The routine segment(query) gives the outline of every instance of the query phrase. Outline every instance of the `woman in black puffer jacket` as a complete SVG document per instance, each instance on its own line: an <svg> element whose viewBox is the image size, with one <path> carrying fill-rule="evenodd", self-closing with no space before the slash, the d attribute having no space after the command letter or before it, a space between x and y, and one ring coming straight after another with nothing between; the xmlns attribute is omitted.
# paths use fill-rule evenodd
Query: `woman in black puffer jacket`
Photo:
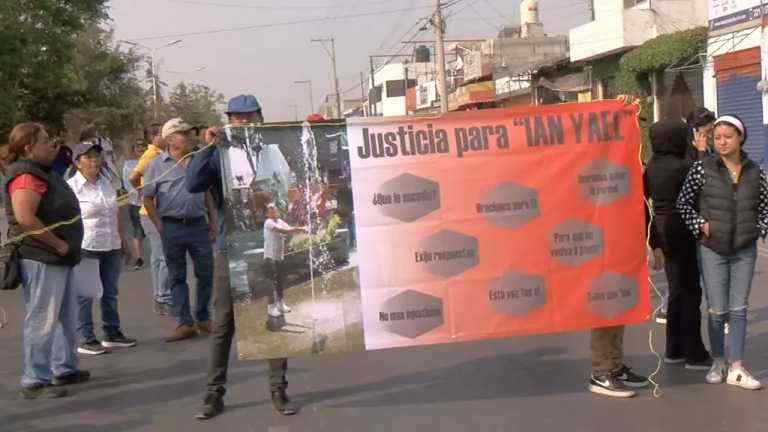
<svg viewBox="0 0 768 432"><path fill-rule="evenodd" d="M747 131L742 121L735 115L727 115L716 119L714 132L715 154L695 163L691 168L678 198L677 207L693 235L699 239L698 250L708 303L710 343L714 362L706 378L707 383L716 384L724 382L750 390L760 389L762 384L743 367L748 303L757 256L757 239L768 236L768 182L765 171L744 152L742 147L747 140ZM730 322L729 358L730 364L726 363L724 326Z"/></svg>

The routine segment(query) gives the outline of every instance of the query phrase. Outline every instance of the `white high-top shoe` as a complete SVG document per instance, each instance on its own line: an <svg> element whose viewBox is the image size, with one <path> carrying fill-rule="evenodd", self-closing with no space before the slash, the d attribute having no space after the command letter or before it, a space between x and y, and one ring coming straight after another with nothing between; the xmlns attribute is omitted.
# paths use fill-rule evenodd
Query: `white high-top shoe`
<svg viewBox="0 0 768 432"><path fill-rule="evenodd" d="M735 369L731 368L728 374L727 381L728 384L738 386L745 389L752 390L757 390L761 388L761 382L753 377L745 368Z"/></svg>
<svg viewBox="0 0 768 432"><path fill-rule="evenodd" d="M725 380L728 369L724 359L714 359L713 363L709 371L706 376L707 383L714 384L721 384Z"/></svg>

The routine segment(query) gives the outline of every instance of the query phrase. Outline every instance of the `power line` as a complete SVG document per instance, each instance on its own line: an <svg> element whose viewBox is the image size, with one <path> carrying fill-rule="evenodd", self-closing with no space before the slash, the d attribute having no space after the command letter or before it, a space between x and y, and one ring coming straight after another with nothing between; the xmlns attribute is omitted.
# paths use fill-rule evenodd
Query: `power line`
<svg viewBox="0 0 768 432"><path fill-rule="evenodd" d="M489 7L492 11L493 11L501 18L505 21L509 20L511 18L503 13L489 0L484 0L484 1Z"/></svg>
<svg viewBox="0 0 768 432"><path fill-rule="evenodd" d="M187 4L197 6L209 6L219 8L255 9L264 10L302 10L311 7L307 5L301 6L296 5L292 6L277 6L255 5L247 5L223 3L206 2L202 1L186 0L168 0L169 2ZM317 8L319 6L311 6Z"/></svg>
<svg viewBox="0 0 768 432"><path fill-rule="evenodd" d="M374 74L378 72L388 65L407 48L409 43L414 41L418 37L419 37L424 30L419 29L406 41L403 40L405 35L400 39L399 43L402 43L401 48L393 54L381 65L374 70ZM450 0L440 5L443 10L457 5L467 0ZM360 88L364 83L359 83L341 92L341 94L347 94ZM431 22L431 16L422 18L413 26L412 25L411 30L415 28L421 23L425 21ZM476 0L450 16L453 16L479 1L480 0Z"/></svg>
<svg viewBox="0 0 768 432"><path fill-rule="evenodd" d="M451 7L466 0L450 0L441 5L441 9L446 9Z"/></svg>
<svg viewBox="0 0 768 432"><path fill-rule="evenodd" d="M408 43L413 41L420 36L423 31L422 29L418 29L406 42L402 38L400 42L404 42L399 50L390 56L383 64L376 68L373 72L374 74L380 71L385 67L390 64L391 61L402 53L404 49L408 47ZM342 94L346 94L355 90L363 86L362 82L341 92ZM422 18L422 21L427 19L429 18Z"/></svg>
<svg viewBox="0 0 768 432"><path fill-rule="evenodd" d="M323 5L311 4L284 6L256 5L252 4L248 5L244 4L222 3L205 1L191 0L166 0L170 2L201 6L208 6L220 8L254 9L267 10L305 10L309 8L320 9L346 8L348 6L330 5ZM359 1L355 2L359 4L370 5L390 3L393 1L391 0L383 0L364 2Z"/></svg>
<svg viewBox="0 0 768 432"><path fill-rule="evenodd" d="M477 17L482 18L483 18L483 22L487 25L492 28L495 27L499 27L487 19L484 19L484 18L473 4L470 4L470 7Z"/></svg>
<svg viewBox="0 0 768 432"><path fill-rule="evenodd" d="M400 49L382 65L373 72L376 73L391 62L394 58L400 54L407 45L401 43L406 40L406 38L412 31L417 30L415 34L409 38L407 42L411 42L423 32L419 26L426 22L430 22L430 16L420 18L394 43L387 48L387 51L391 50L400 43L401 45ZM361 88L364 84L360 82L349 88L341 91L341 94L346 94ZM379 50L383 47L387 40L385 39L379 46ZM453 0L450 4L455 4L458 2L464 0Z"/></svg>
<svg viewBox="0 0 768 432"><path fill-rule="evenodd" d="M267 28L271 28L304 24L328 21L336 21L348 19L393 14L408 11L425 9L429 9L429 6L416 6L416 7L377 11L353 14L332 16L321 18L312 18L306 19L254 25L216 29L204 31L169 34L143 37L133 38L126 39L130 41L142 41L162 39L186 37L213 34L244 31Z"/></svg>
<svg viewBox="0 0 768 432"><path fill-rule="evenodd" d="M420 18L419 20L405 31L404 34L397 40L401 41L410 34L410 32L417 28L422 22L426 20L426 18ZM390 36L394 34L397 29L396 27L392 32L390 32L387 36L377 48L379 50L383 49L388 40L390 40ZM392 44L387 50L387 51L393 48L396 45Z"/></svg>
<svg viewBox="0 0 768 432"><path fill-rule="evenodd" d="M446 16L445 19L447 19L457 15L464 11L470 7L474 6L475 4L479 3L480 0L470 0L464 7L458 10L453 13ZM455 5L462 1L466 1L464 0L458 0L451 5L451 6Z"/></svg>

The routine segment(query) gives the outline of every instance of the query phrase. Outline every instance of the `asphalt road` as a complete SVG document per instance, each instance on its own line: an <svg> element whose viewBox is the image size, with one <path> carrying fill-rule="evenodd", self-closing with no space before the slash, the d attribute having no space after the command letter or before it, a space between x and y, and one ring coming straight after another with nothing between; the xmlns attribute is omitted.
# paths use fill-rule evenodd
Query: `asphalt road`
<svg viewBox="0 0 768 432"><path fill-rule="evenodd" d="M702 372L687 371L680 367L663 367L658 378L662 395L658 400L645 391L633 399L623 400L594 395L586 391L589 368L588 333L573 333L462 344L290 360L289 393L303 408L296 417L281 417L272 412L268 397L265 365L261 362L233 362L225 415L203 423L193 418L203 395L209 340L204 337L176 344L165 344L162 338L174 328L173 320L152 314L148 272L125 272L121 280L120 306L124 332L140 340L140 346L96 357L84 356L81 365L93 373L93 381L71 388L71 397L53 401L17 400L21 363L21 334L22 309L20 291L0 292L0 304L7 312L7 324L0 331L0 432L241 431L297 432L310 431L410 432L415 431L598 431L625 432L636 431L768 431L768 391L751 392L724 385L707 385ZM768 386L768 274L768 249L763 249L753 290L746 365ZM647 341L652 328L656 347L663 353L663 327L656 324L628 327L625 345L628 364L645 374L657 367Z"/></svg>

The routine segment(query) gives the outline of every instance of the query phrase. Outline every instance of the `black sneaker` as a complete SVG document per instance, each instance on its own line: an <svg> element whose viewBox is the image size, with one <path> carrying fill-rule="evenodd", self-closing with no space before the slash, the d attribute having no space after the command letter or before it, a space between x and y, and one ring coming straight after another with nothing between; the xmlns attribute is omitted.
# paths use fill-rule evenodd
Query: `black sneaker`
<svg viewBox="0 0 768 432"><path fill-rule="evenodd" d="M75 370L75 371L65 375L53 378L52 383L53 386L61 386L82 383L90 380L91 376L89 371L85 370Z"/></svg>
<svg viewBox="0 0 768 432"><path fill-rule="evenodd" d="M713 363L713 359L708 356L702 360L687 360L685 363L685 369L692 370L708 370L712 367Z"/></svg>
<svg viewBox="0 0 768 432"><path fill-rule="evenodd" d="M104 348L128 348L136 346L137 342L135 339L124 336L121 332L118 332L113 335L105 337L101 344Z"/></svg>
<svg viewBox="0 0 768 432"><path fill-rule="evenodd" d="M273 391L271 394L271 398L274 410L280 414L288 416L293 415L297 413L297 407L291 402L286 393L284 389L280 391Z"/></svg>
<svg viewBox="0 0 768 432"><path fill-rule="evenodd" d="M205 398L203 405L200 410L195 416L196 419L202 420L206 420L214 417L222 413L224 409L223 395L216 393L208 393Z"/></svg>
<svg viewBox="0 0 768 432"><path fill-rule="evenodd" d="M46 384L35 384L35 385L24 387L20 390L19 395L21 398L30 400L33 399L52 399L61 398L67 396L68 392L66 389L56 388Z"/></svg>
<svg viewBox="0 0 768 432"><path fill-rule="evenodd" d="M631 369L624 364L621 368L613 372L613 375L625 385L631 388L642 388L648 386L649 382L647 378L633 373Z"/></svg>
<svg viewBox="0 0 768 432"><path fill-rule="evenodd" d="M137 271L143 269L144 265L144 262L142 258L140 257L135 260L134 265L131 269Z"/></svg>
<svg viewBox="0 0 768 432"><path fill-rule="evenodd" d="M107 353L108 351L98 340L94 340L82 344L77 348L77 352L81 354L95 355L99 355Z"/></svg>
<svg viewBox="0 0 768 432"><path fill-rule="evenodd" d="M637 394L635 391L629 388L613 374L609 373L601 376L591 375L588 388L590 392L607 396L621 398L628 398L633 397Z"/></svg>

